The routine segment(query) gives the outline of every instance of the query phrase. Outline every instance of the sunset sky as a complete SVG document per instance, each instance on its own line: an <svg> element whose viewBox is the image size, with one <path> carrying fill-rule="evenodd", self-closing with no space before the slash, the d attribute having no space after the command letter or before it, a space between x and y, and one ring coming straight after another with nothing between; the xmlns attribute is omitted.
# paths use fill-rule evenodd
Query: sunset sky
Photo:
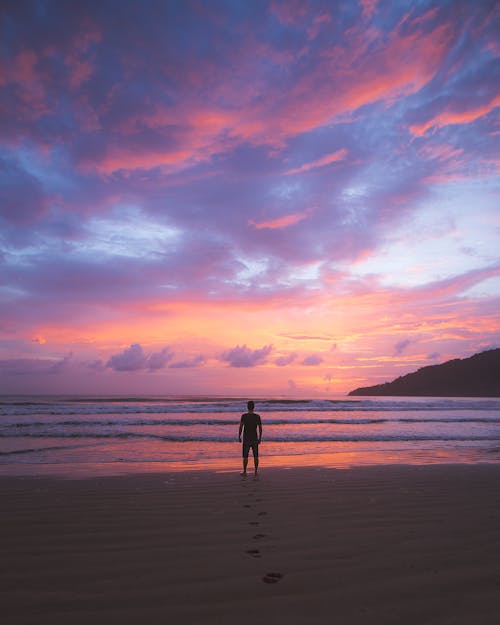
<svg viewBox="0 0 500 625"><path fill-rule="evenodd" d="M90 1L6 0L0 10L0 393L199 394L329 396L398 377L417 368L500 346L499 64L500 4L492 0L408 1L362 0L328 1Z"/></svg>

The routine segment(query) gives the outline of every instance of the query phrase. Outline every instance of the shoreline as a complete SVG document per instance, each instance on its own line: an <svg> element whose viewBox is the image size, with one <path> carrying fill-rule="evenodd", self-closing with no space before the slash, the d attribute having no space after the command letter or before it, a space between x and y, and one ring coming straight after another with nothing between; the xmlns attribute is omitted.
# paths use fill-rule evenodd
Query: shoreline
<svg viewBox="0 0 500 625"><path fill-rule="evenodd" d="M500 448L494 447L487 449L479 447L449 448L439 448L419 449L341 450L325 453L303 453L266 455L262 453L260 468L265 471L273 470L310 469L348 470L360 467L397 466L428 466L461 465L470 466L486 464L500 466ZM21 476L26 477L32 476L61 477L67 479L85 479L94 477L129 476L145 474L208 472L231 473L241 470L241 456L236 452L234 456L223 456L200 459L171 461L131 461L89 462L8 462L0 463L0 478ZM249 468L253 470L253 461L250 453ZM237 447L239 452L241 446L238 442Z"/></svg>
<svg viewBox="0 0 500 625"><path fill-rule="evenodd" d="M2 504L0 539L3 563L0 590L8 625L85 623L210 623L323 623L328 622L397 624L496 623L500 573L500 464L444 465L383 465L345 469L309 468L265 468L258 480L231 472L195 472L155 473L73 479L42 476L0 477Z"/></svg>

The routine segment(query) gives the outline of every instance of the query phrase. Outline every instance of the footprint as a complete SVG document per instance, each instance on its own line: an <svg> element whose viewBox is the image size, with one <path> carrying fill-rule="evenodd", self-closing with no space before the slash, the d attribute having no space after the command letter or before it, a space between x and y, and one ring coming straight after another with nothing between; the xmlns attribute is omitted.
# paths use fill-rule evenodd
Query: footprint
<svg viewBox="0 0 500 625"><path fill-rule="evenodd" d="M284 576L284 575L278 572L270 572L265 575L262 579L263 582L268 583L276 583L280 581Z"/></svg>
<svg viewBox="0 0 500 625"><path fill-rule="evenodd" d="M246 508L250 508L253 507L249 504L244 504L243 507Z"/></svg>
<svg viewBox="0 0 500 625"><path fill-rule="evenodd" d="M262 512L258 512L258 516L263 516L267 515L267 512L265 511L260 511Z"/></svg>
<svg viewBox="0 0 500 625"><path fill-rule="evenodd" d="M259 522L257 521L250 521L249 524L253 526L258 526L259 524Z"/></svg>
<svg viewBox="0 0 500 625"><path fill-rule="evenodd" d="M249 555L250 555L255 558L259 558L261 557L260 550L258 549L249 549L245 552Z"/></svg>
<svg viewBox="0 0 500 625"><path fill-rule="evenodd" d="M254 539L258 540L266 537L266 534L259 533L255 535L254 534L253 539Z"/></svg>

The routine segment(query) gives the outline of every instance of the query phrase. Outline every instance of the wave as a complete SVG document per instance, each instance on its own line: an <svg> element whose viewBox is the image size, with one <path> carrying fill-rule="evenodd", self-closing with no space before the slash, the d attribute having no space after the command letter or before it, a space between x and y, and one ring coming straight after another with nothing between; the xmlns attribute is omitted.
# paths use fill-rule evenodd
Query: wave
<svg viewBox="0 0 500 625"><path fill-rule="evenodd" d="M335 435L327 434L323 435L292 432L286 436L271 435L265 438L265 443L308 442L360 442L423 441L500 441L500 431L497 436L489 435L482 436L447 434L424 435L407 433L403 434L366 434L346 435L339 434ZM7 438L24 438L85 439L124 439L128 440L139 439L155 440L169 442L197 442L235 443L235 436L225 436L218 434L201 433L189 435L167 435L148 433L126 432L59 432L55 433L44 432L33 434L9 434Z"/></svg>
<svg viewBox="0 0 500 625"><path fill-rule="evenodd" d="M225 399L210 400L201 398L187 400L150 398L146 399L130 398L95 398L91 399L40 400L36 401L22 400L0 401L0 416L34 416L83 415L174 414L178 413L197 414L231 413L239 415L245 407L241 400ZM360 400L342 399L315 400L307 399L296 400L292 399L266 399L258 402L258 411L265 415L281 412L324 412L337 413L358 411L375 412L401 412L416 411L420 412L445 410L454 411L472 410L476 411L493 410L500 410L500 399L465 398L461 399L451 398L385 399L364 399Z"/></svg>
<svg viewBox="0 0 500 625"><path fill-rule="evenodd" d="M26 429L38 427L58 427L91 426L95 427L168 426L184 427L201 426L226 426L237 427L240 419L213 419L209 418L201 419L152 419L144 418L142 419L115 419L111 420L93 419L67 419L59 421L31 421L15 423L5 423L0 426L0 430L14 429ZM407 418L402 417L396 418L354 418L350 419L334 418L297 418L293 419L277 418L271 418L264 421L264 426L283 425L363 425L401 423L408 424L431 423L435 424L444 423L486 423L491 424L500 423L500 416L496 414L490 417L449 417L427 418L423 417Z"/></svg>
<svg viewBox="0 0 500 625"><path fill-rule="evenodd" d="M7 451L0 451L0 457L12 456L25 454L32 453L36 453L49 451L79 449L85 445L56 445L54 446L39 447L33 448L19 449Z"/></svg>

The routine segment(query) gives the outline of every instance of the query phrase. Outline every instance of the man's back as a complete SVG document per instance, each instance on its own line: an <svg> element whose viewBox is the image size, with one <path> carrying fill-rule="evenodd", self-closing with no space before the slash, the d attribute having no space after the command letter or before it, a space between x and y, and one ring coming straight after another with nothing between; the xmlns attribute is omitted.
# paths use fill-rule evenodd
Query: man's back
<svg viewBox="0 0 500 625"><path fill-rule="evenodd" d="M258 440L257 429L260 424L261 426L261 420L260 416L256 413L252 412L248 412L242 415L241 420L243 424L244 429L243 433L243 437L245 441L253 441Z"/></svg>

